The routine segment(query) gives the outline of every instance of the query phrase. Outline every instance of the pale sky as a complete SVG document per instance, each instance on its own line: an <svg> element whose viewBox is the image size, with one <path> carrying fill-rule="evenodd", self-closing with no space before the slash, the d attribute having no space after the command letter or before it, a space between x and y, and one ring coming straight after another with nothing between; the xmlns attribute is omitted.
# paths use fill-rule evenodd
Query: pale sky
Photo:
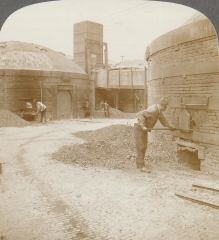
<svg viewBox="0 0 219 240"><path fill-rule="evenodd" d="M81 22L86 20L103 24L104 32L104 40L108 45L108 52L109 60L119 62L121 61L121 56L124 56L124 60L132 60L136 59L143 60L146 48L155 38L180 26L190 17L197 12L196 10L182 5L170 3L162 2L138 0L62 0L35 4L18 10L8 17L2 27L0 34L0 41L9 41L11 40L32 43L44 46L67 55L73 55L73 27L74 23Z"/></svg>

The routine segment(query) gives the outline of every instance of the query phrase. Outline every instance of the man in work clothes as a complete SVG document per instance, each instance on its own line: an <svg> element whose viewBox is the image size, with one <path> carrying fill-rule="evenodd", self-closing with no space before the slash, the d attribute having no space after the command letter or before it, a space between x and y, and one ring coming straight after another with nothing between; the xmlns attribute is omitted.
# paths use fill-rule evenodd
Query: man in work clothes
<svg viewBox="0 0 219 240"><path fill-rule="evenodd" d="M105 117L109 117L109 108L110 108L107 102L107 100L104 104L104 115Z"/></svg>
<svg viewBox="0 0 219 240"><path fill-rule="evenodd" d="M36 103L37 109L36 115L37 115L39 111L41 113L41 117L40 122L43 122L43 119L46 124L46 107L42 102L38 101L35 99L34 98L33 103Z"/></svg>
<svg viewBox="0 0 219 240"><path fill-rule="evenodd" d="M109 108L110 108L106 100L105 102L103 101L101 101L100 104L100 109L102 109L103 107L104 111L104 115L105 117L109 117Z"/></svg>
<svg viewBox="0 0 219 240"><path fill-rule="evenodd" d="M141 171L150 173L149 172L151 171L145 166L144 161L144 159L147 147L148 139L148 132L150 132L151 131L147 129L149 128L153 128L157 122L159 120L164 127L168 127L173 131L177 129L166 119L166 118L163 113L165 110L168 104L168 102L166 98L161 98L158 104L155 104L149 107L149 108L138 113L137 118L138 118L138 122L134 124L134 129L136 145L137 156L136 157L136 165Z"/></svg>

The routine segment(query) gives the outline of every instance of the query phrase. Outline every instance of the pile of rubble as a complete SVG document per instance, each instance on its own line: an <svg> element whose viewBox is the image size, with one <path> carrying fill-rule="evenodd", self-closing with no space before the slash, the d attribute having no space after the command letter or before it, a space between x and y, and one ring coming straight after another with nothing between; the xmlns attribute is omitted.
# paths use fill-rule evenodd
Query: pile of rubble
<svg viewBox="0 0 219 240"><path fill-rule="evenodd" d="M125 113L121 111L114 108L111 108L110 106L109 113L109 117L112 118L127 118L131 119L136 118L137 113ZM104 115L104 109L99 109L101 110L96 110L92 112L92 117L97 118L102 118L106 117Z"/></svg>
<svg viewBox="0 0 219 240"><path fill-rule="evenodd" d="M110 108L109 111L110 117L113 118L136 118L137 116L137 114L135 113L125 113L114 108Z"/></svg>
<svg viewBox="0 0 219 240"><path fill-rule="evenodd" d="M63 146L60 150L56 152L52 155L53 159L61 161L67 164L71 164L86 167L90 166L95 167L105 167L109 169L126 169L126 170L135 168L135 143L133 127L128 125L114 125L97 130L91 131L77 132L75 136L85 139L86 143L69 146ZM166 161L170 162L174 160L174 157L172 153L170 153L164 145L159 143L149 143L149 145L146 157L148 161L152 162L156 161Z"/></svg>
<svg viewBox="0 0 219 240"><path fill-rule="evenodd" d="M29 122L28 122L24 120L20 117L14 113L11 112L11 111L3 109L0 109L0 127L24 127L29 125Z"/></svg>

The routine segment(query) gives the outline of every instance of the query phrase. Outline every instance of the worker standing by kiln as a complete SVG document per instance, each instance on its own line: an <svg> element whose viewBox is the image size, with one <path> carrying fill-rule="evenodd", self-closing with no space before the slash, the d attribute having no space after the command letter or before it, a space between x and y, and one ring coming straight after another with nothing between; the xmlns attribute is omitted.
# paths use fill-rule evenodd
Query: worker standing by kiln
<svg viewBox="0 0 219 240"><path fill-rule="evenodd" d="M168 102L166 98L161 98L158 104L155 104L149 107L149 108L138 113L137 118L137 123L134 124L134 129L136 145L136 153L137 151L136 160L136 164L137 168L144 172L150 173L150 169L149 168L145 166L144 159L147 147L148 139L148 134L155 125L157 123L158 119L164 127L169 127L171 131L175 131L176 129L166 118L162 112L166 110L168 103Z"/></svg>

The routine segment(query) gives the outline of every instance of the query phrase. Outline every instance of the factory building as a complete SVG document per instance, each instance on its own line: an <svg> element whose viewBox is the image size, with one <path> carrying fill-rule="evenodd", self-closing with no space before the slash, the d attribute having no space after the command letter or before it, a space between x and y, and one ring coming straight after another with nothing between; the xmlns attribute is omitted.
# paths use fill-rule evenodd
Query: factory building
<svg viewBox="0 0 219 240"><path fill-rule="evenodd" d="M94 108L94 82L84 70L71 60L65 57L65 55L44 47L33 44L12 41L10 42L0 42L0 108L9 110L25 118L31 118L31 114L32 110L31 106L33 99L37 99L43 102L47 107L47 119L55 120L60 119L66 119L80 116L84 116L83 109L83 103L89 100L90 108Z"/></svg>
<svg viewBox="0 0 219 240"><path fill-rule="evenodd" d="M103 25L87 21L74 24L74 61L67 56L42 46L29 43L14 41L0 43L0 108L9 110L17 114L27 120L34 120L34 105L32 104L33 98L43 102L47 107L47 119L54 120L73 118L80 117L85 117L87 108L91 112L96 108L101 101L107 101L110 106L125 112L137 112L146 106L146 67L133 66L129 67L119 66L116 68L110 68L108 64L108 52L107 43L103 42Z"/></svg>
<svg viewBox="0 0 219 240"><path fill-rule="evenodd" d="M148 63L148 73L147 77L148 91L148 105L155 103L163 96L169 100L169 107L166 113L167 117L181 130L174 132L153 132L154 137L167 143L172 143L179 162L184 161L192 168L214 173L219 175L219 67L218 40L215 29L209 20L201 14L197 13L182 26L157 38L147 47L146 56Z"/></svg>
<svg viewBox="0 0 219 240"><path fill-rule="evenodd" d="M74 60L86 73L91 74L95 82L95 108L98 109L101 101L107 101L111 108L112 107L118 109L124 112L137 112L145 108L147 104L147 71L145 66L122 66L112 67L108 65L108 50L107 43L103 42L103 25L101 24L88 21L78 23L74 24Z"/></svg>
<svg viewBox="0 0 219 240"><path fill-rule="evenodd" d="M121 111L131 113L140 111L146 108L147 102L147 72L146 67L128 66L117 66L119 67L105 68L101 68L97 69L92 73L94 77L95 81L95 87L96 109L99 103L99 102L103 100L108 102L110 106Z"/></svg>

